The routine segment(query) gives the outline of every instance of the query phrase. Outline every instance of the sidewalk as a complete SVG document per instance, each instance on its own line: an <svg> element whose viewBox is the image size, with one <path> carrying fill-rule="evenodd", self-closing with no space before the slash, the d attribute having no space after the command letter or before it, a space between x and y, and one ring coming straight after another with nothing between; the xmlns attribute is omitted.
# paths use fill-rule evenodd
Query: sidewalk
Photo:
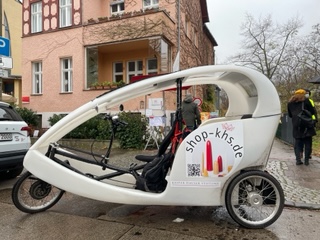
<svg viewBox="0 0 320 240"><path fill-rule="evenodd" d="M283 188L285 196L285 204L288 206L302 207L303 208L320 209L320 158L313 155L309 166L302 165L296 166L294 151L292 146L286 144L279 139L275 139L271 152L267 168L270 173L277 178Z"/></svg>

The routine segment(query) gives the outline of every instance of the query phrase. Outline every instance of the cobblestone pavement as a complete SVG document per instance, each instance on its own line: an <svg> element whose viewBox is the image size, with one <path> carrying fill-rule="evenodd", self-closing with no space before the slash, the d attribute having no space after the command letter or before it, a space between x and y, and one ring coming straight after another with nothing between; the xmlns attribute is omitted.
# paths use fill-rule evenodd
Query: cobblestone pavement
<svg viewBox="0 0 320 240"><path fill-rule="evenodd" d="M296 166L295 163L295 159L293 147L284 143L277 139L276 139L272 148L269 161L266 169L278 180L283 188L286 200L285 204L289 206L301 207L303 208L320 209L320 158L313 155L309 166L302 165Z"/></svg>

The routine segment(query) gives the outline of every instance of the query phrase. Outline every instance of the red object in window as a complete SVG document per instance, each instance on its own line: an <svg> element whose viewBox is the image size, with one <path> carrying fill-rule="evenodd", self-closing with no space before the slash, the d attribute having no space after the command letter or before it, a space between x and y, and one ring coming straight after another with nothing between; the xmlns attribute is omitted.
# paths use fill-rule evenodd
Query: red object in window
<svg viewBox="0 0 320 240"><path fill-rule="evenodd" d="M144 75L132 76L130 80L130 83L136 82L141 80L155 76L156 76L159 74L151 74L147 75ZM160 73L159 76L160 75L161 75Z"/></svg>
<svg viewBox="0 0 320 240"><path fill-rule="evenodd" d="M30 97L28 96L22 96L22 102L25 103L30 103Z"/></svg>

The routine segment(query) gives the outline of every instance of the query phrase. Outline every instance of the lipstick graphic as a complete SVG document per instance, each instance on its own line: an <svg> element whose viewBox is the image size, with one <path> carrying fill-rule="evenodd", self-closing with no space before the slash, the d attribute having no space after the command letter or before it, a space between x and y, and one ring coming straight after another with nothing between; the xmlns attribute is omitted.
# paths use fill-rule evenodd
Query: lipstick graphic
<svg viewBox="0 0 320 240"><path fill-rule="evenodd" d="M217 159L219 170L219 172L223 172L223 164L222 157L219 155Z"/></svg>
<svg viewBox="0 0 320 240"><path fill-rule="evenodd" d="M217 159L216 161L214 161L213 173L216 174L220 173L219 172L219 167Z"/></svg>
<svg viewBox="0 0 320 240"><path fill-rule="evenodd" d="M202 176L207 177L208 177L208 174L207 170L204 165L204 152L202 152L202 156L201 169Z"/></svg>
<svg viewBox="0 0 320 240"><path fill-rule="evenodd" d="M206 143L206 167L207 171L213 171L213 167L212 152L211 143L209 139Z"/></svg>

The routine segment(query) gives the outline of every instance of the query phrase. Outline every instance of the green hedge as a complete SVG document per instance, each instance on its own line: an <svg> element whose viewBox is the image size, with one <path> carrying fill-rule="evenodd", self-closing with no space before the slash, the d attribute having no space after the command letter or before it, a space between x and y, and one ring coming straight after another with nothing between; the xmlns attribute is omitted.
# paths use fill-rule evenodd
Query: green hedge
<svg viewBox="0 0 320 240"><path fill-rule="evenodd" d="M122 112L119 117L123 121L127 122L129 124L128 125L120 129L116 135L119 141L121 149L122 148L136 148L141 149L144 147L145 143L146 127L147 123L147 119L139 113L132 113Z"/></svg>
<svg viewBox="0 0 320 240"><path fill-rule="evenodd" d="M127 122L129 124L126 126L118 127L116 135L116 139L119 141L120 147L125 149L132 148L142 149L145 144L146 125L147 123L146 118L139 113L121 112L119 115L120 120ZM64 138L79 139L87 139L106 140L110 139L111 135L111 127L109 121L103 119L103 115L99 115L85 122L64 136ZM59 114L55 114L48 119L50 126L52 126L66 115Z"/></svg>

